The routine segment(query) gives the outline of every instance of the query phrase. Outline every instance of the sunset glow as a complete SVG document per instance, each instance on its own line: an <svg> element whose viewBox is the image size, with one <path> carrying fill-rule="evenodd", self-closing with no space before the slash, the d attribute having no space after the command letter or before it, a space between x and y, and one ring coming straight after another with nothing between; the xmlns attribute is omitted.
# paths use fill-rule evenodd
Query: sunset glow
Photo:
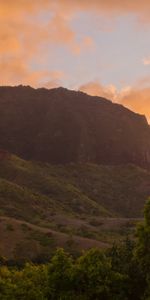
<svg viewBox="0 0 150 300"><path fill-rule="evenodd" d="M91 1L85 0L4 0L0 0L0 70L1 68L0 81L0 85L30 85L34 87L43 87L51 88L61 86L71 89L81 90L89 94L102 96L124 105L135 111L146 115L150 121L150 0L139 1L122 0L95 0Z"/></svg>

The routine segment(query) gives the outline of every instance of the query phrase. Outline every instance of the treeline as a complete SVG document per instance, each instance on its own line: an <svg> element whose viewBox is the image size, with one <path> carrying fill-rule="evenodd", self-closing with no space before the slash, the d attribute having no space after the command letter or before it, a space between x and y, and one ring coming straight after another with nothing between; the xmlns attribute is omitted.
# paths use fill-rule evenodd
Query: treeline
<svg viewBox="0 0 150 300"><path fill-rule="evenodd" d="M6 266L4 262L1 262L0 273L0 300L7 300L81 300L150 300L150 200L145 206L145 219L143 223L138 226L136 236L135 242L128 240L118 245L114 245L111 249L104 251L97 249L91 249L78 258L74 258L62 249L58 249L48 264L38 265L27 263L23 268L11 267Z"/></svg>

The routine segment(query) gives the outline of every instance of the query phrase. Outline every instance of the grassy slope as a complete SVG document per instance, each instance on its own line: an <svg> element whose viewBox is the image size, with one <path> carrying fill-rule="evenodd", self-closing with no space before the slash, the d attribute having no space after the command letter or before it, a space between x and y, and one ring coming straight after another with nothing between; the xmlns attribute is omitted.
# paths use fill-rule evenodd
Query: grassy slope
<svg viewBox="0 0 150 300"><path fill-rule="evenodd" d="M132 228L134 221L125 219L125 217L134 218L140 217L145 200L150 194L150 189L149 185L150 179L150 172L131 165L125 166L100 166L88 164L84 165L78 164L79 165L72 164L65 166L52 166L48 164L43 164L25 161L13 155L10 160L0 161L0 213L1 219L5 216L7 219L5 226L0 221L0 230L6 229L4 241L9 240L12 235L10 225L15 222L14 219L28 222L42 228L46 228L55 232L54 237L58 240L56 237L58 232L62 234L62 238L67 244L69 239L72 243L72 236L80 236L107 243L117 239L122 234L126 233L130 227ZM29 240L39 244L33 247L38 248L41 241L41 235L39 240L34 232ZM24 231L20 230L19 238L20 244L26 237ZM117 219L117 223L108 221L112 217ZM46 242L47 237L43 236L47 248ZM59 241L55 244L59 245ZM2 252L5 252L4 247ZM33 252L36 252L34 248Z"/></svg>
<svg viewBox="0 0 150 300"><path fill-rule="evenodd" d="M108 216L109 212L102 207L101 205L90 198L73 182L72 178L68 179L59 167L53 167L49 165L41 165L36 163L24 161L17 157L13 156L11 160L0 162L0 190L1 208L2 214L19 218L35 223L39 222L45 218L45 222L49 220L50 217L56 214L63 214L76 217L88 217L91 215Z"/></svg>

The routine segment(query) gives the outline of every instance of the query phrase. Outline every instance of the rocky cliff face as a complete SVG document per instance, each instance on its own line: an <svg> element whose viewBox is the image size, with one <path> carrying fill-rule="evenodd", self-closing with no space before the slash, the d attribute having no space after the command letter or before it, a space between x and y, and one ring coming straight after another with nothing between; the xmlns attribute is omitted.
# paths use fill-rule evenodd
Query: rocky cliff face
<svg viewBox="0 0 150 300"><path fill-rule="evenodd" d="M0 87L0 148L8 150L8 151L19 155L26 159L36 160L59 164L74 162L89 162L101 164L122 164L131 163L148 168L150 167L150 128L145 117L135 113L120 105L99 97L92 97L80 92L71 91L61 88L49 90L43 89L36 90L29 87L18 86L20 87Z"/></svg>

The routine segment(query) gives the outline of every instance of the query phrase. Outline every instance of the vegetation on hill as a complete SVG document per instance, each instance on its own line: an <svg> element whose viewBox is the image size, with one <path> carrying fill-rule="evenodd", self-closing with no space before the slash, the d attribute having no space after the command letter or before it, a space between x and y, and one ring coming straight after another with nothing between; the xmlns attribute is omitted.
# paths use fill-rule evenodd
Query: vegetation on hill
<svg viewBox="0 0 150 300"><path fill-rule="evenodd" d="M54 165L45 164L23 160L18 157L12 155L10 159L6 160L0 162L0 186L1 210L5 212L5 215L15 217L21 218L27 221L37 222L44 216L46 222L52 216L56 214L66 214L80 218L93 217L109 217L113 216L124 217L141 217L142 211L146 199L150 193L150 188L149 184L150 178L150 172L142 169L133 165L117 166L104 166L88 164L84 164Z"/></svg>
<svg viewBox="0 0 150 300"><path fill-rule="evenodd" d="M146 300L150 299L150 269L149 258L150 224L149 220L150 212L150 202L146 206L144 223L138 227L136 240L135 233L135 226L137 222L143 215L143 208L145 201L150 194L150 128L144 116L136 114L120 105L114 104L107 100L97 97L91 97L80 92L69 91L61 88L52 90L36 89L21 86L12 88L8 87L0 87L0 238L0 299L5 300L26 299L33 300L49 300L53 299L72 300L100 300ZM82 254L82 250L92 249ZM121 241L128 236L126 243ZM64 248L57 250L58 246Z"/></svg>
<svg viewBox="0 0 150 300"><path fill-rule="evenodd" d="M34 255L37 257L47 257L49 250L53 251L57 246L61 246L72 252L79 251L95 246L107 248L115 240L122 239L128 234L133 236L136 220L142 216L142 212L145 200L150 194L150 185L149 187L150 176L149 172L133 165L117 166L103 166L91 164L81 164L55 165L26 161L15 156L11 155L7 158L0 161L0 230L1 238L0 253L5 255L9 258L20 257L20 259L34 259ZM7 247L9 242L11 243L11 248Z"/></svg>
<svg viewBox="0 0 150 300"><path fill-rule="evenodd" d="M150 216L150 201L145 208L145 221L140 226L137 232L137 239L134 243L127 239L124 243L117 245L114 244L111 249L103 251L95 248L88 251L83 254L78 258L74 258L62 249L58 249L51 258L48 264L35 265L30 263L19 269L16 267L11 268L6 266L6 262L1 257L0 278L0 298L4 300L14 300L18 299L27 300L60 300L94 300L148 300L150 296L150 272L149 263L150 257L149 253L150 229L149 214Z"/></svg>

